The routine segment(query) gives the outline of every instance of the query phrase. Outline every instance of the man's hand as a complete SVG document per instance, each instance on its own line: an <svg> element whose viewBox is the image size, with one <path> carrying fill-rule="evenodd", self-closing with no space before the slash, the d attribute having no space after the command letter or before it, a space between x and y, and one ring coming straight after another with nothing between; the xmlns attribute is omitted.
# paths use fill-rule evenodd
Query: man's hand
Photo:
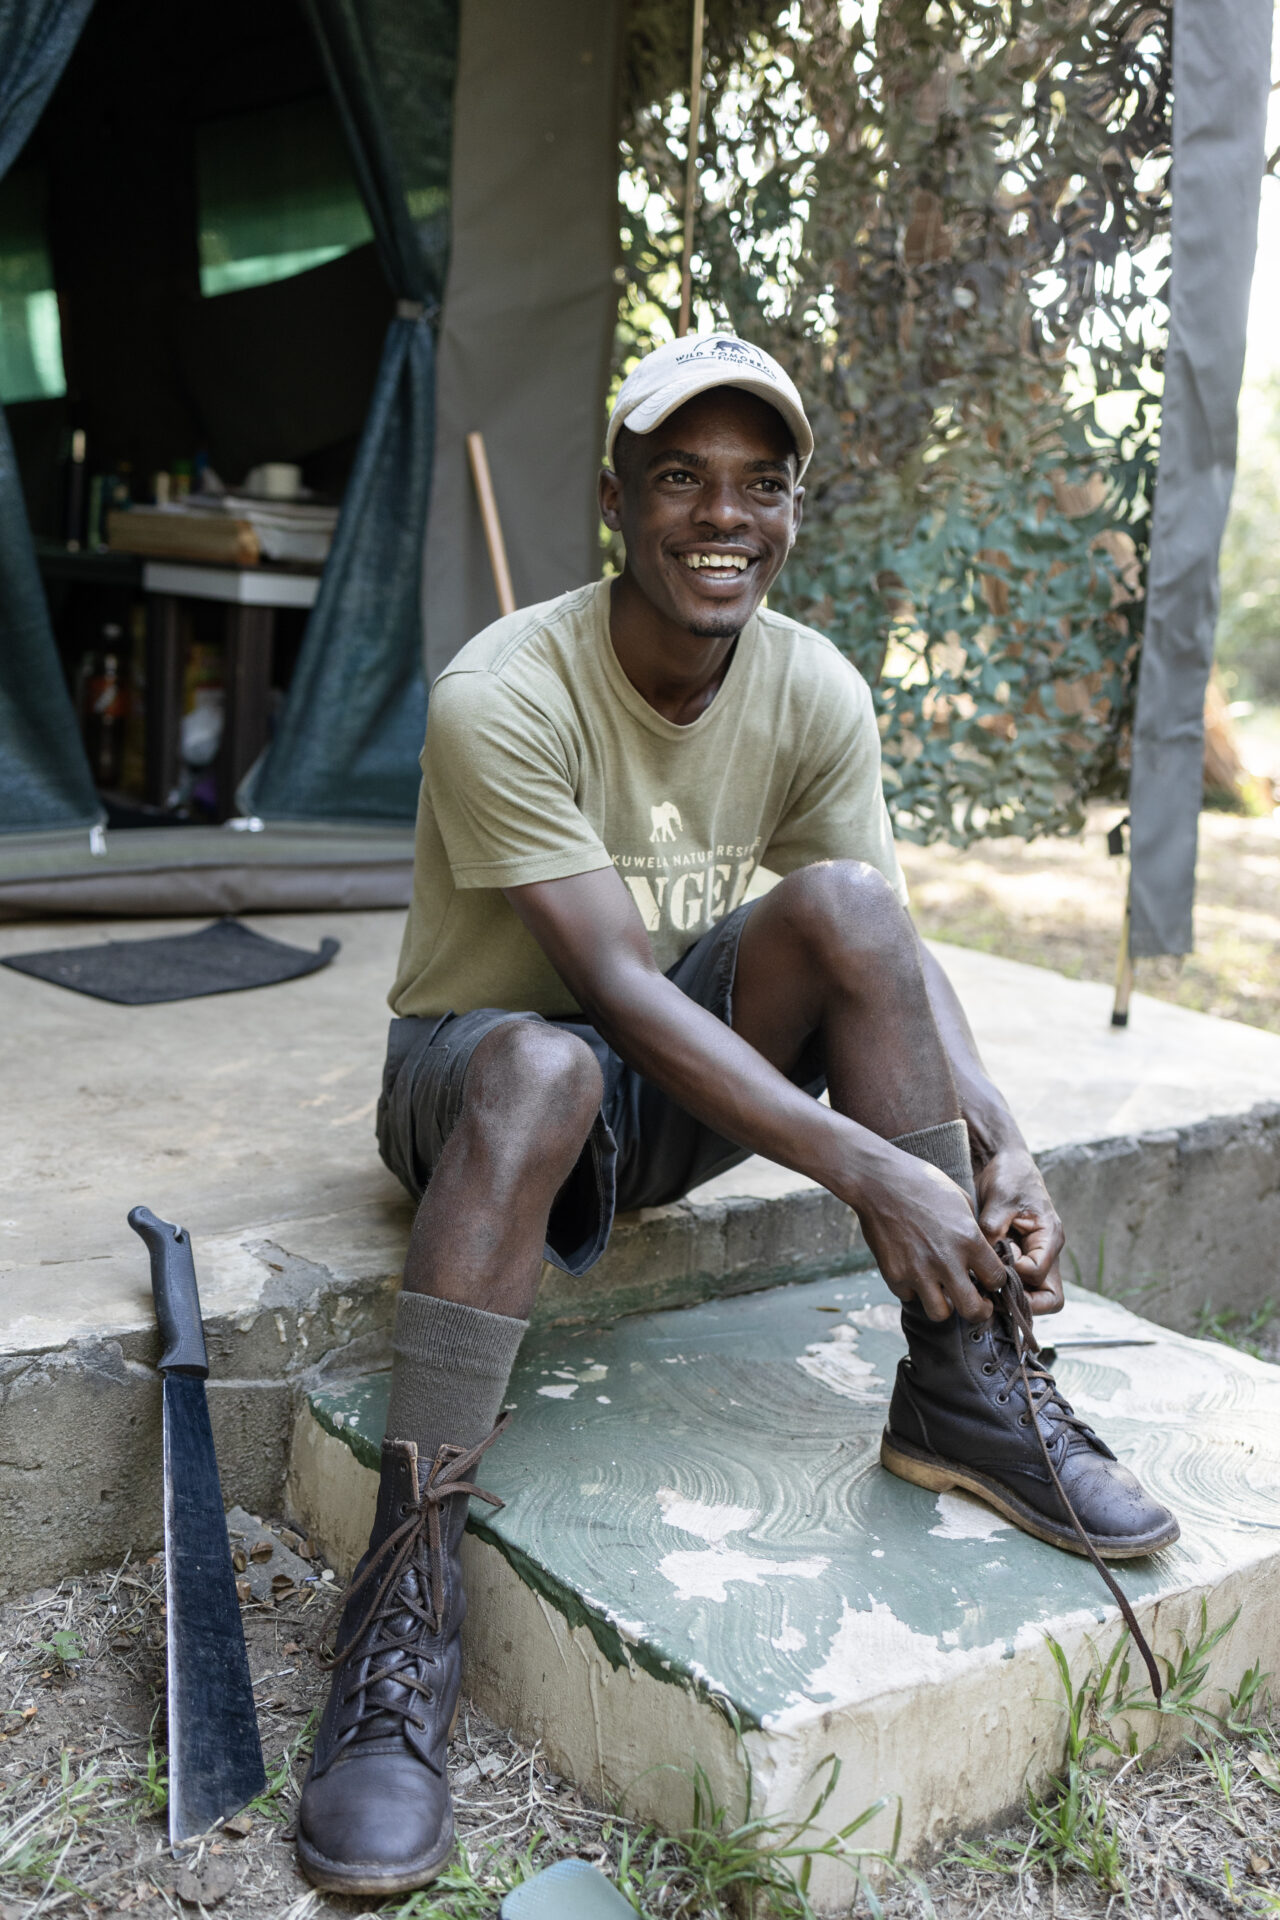
<svg viewBox="0 0 1280 1920"><path fill-rule="evenodd" d="M989 1319L993 1309L986 1289L999 1290L1005 1271L958 1186L937 1168L885 1144L870 1174L859 1175L855 1205L865 1238L887 1285L899 1300L918 1299L929 1319L944 1321L954 1309L965 1321Z"/></svg>
<svg viewBox="0 0 1280 1920"><path fill-rule="evenodd" d="M976 1174L980 1228L990 1243L1008 1237L1015 1249L1014 1263L1023 1282L1033 1314L1055 1313L1063 1307L1063 1290L1058 1260L1064 1244L1064 1231L1040 1173L1026 1146L1020 1142L999 1147Z"/></svg>

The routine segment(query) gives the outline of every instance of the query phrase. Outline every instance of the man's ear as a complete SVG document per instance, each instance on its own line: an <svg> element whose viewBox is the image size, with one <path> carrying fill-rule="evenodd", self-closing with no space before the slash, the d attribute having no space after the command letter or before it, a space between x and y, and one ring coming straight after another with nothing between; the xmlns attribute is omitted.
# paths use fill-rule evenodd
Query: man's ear
<svg viewBox="0 0 1280 1920"><path fill-rule="evenodd" d="M802 524L805 490L803 486L797 485L793 493L793 521L789 544L793 544Z"/></svg>
<svg viewBox="0 0 1280 1920"><path fill-rule="evenodd" d="M619 531L621 527L621 483L617 474L610 467L602 467L599 478L598 494L601 517L611 531Z"/></svg>

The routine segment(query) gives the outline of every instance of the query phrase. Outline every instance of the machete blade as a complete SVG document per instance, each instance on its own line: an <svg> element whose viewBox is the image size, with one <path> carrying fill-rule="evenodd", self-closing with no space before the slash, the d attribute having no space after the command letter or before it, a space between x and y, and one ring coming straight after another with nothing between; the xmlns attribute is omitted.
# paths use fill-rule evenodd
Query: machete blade
<svg viewBox="0 0 1280 1920"><path fill-rule="evenodd" d="M162 1352L157 1366L163 1377L163 1460L167 1630L169 1830L173 1845L195 1837L263 1792L266 1782L205 1388L208 1366L190 1238L185 1232L137 1206L127 1218L148 1248Z"/></svg>
<svg viewBox="0 0 1280 1920"><path fill-rule="evenodd" d="M203 1379L170 1373L164 1378L164 1477L168 1695L169 1821L171 1843L188 1839L241 1808L267 1785Z"/></svg>

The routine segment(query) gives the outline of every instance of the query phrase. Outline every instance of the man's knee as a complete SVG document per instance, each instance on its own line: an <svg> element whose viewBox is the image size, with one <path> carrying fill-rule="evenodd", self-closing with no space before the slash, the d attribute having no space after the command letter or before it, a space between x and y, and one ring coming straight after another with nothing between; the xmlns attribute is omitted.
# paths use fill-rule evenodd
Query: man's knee
<svg viewBox="0 0 1280 1920"><path fill-rule="evenodd" d="M464 1098L464 1116L518 1155L542 1154L553 1160L575 1159L591 1129L602 1098L603 1080L595 1055L580 1038L539 1020L507 1021L488 1034L475 1050L467 1076Z"/></svg>
<svg viewBox="0 0 1280 1920"><path fill-rule="evenodd" d="M775 890L779 908L785 915L790 930L820 959L834 963L841 959L914 956L916 948L910 921L891 883L870 863L851 860L833 860L803 868L784 879Z"/></svg>

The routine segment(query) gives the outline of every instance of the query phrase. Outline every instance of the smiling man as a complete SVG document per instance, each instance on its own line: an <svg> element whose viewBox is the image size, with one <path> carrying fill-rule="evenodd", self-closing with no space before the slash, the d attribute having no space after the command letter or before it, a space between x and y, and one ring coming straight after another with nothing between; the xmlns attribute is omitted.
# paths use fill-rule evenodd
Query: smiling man
<svg viewBox="0 0 1280 1920"><path fill-rule="evenodd" d="M1059 1308L1062 1228L1005 1100L986 1077L955 994L913 930L881 788L879 736L868 685L825 637L762 607L798 532L812 436L798 391L775 360L731 335L678 339L646 358L624 382L609 424L600 508L627 550L623 574L504 618L469 643L433 687L424 753L414 890L397 979L378 1135L385 1161L420 1201L397 1309L394 1370L376 1525L339 1629L335 1680L299 1813L300 1860L318 1886L366 1895L410 1889L439 1872L453 1841L445 1755L459 1688L462 1594L458 1552L474 1470L493 1430L545 1259L580 1275L604 1252L615 1210L665 1204L755 1152L811 1177L854 1210L886 1284L900 1302L909 1356L900 1364L881 1453L887 1469L931 1489L967 1488L1045 1542L1078 1546L1034 1429L1099 1553L1124 1559L1170 1544L1178 1526L1063 1401L1043 1370L1025 1379L989 1297L1006 1279L993 1242L1007 1238L1034 1311ZM761 898L746 897L760 867L784 877Z"/></svg>

